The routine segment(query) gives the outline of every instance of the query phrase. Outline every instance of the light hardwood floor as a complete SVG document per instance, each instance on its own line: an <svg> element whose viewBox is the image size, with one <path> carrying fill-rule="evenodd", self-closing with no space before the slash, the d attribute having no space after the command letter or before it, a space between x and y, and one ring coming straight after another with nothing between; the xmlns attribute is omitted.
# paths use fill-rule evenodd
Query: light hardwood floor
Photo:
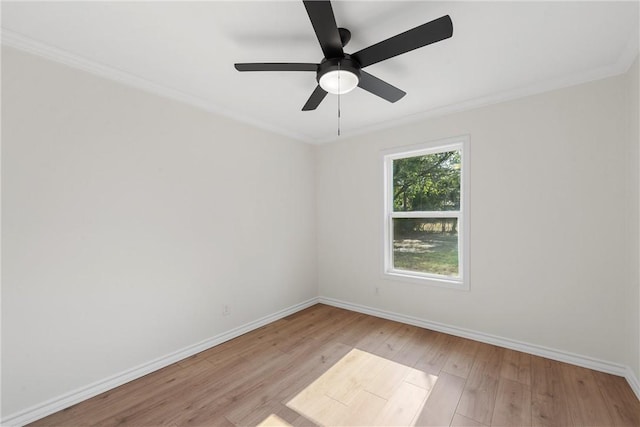
<svg viewBox="0 0 640 427"><path fill-rule="evenodd" d="M494 346L319 304L33 423L34 426L126 425L135 426L184 425L230 426L385 425L468 426L640 426L640 403L623 378L602 373Z"/></svg>

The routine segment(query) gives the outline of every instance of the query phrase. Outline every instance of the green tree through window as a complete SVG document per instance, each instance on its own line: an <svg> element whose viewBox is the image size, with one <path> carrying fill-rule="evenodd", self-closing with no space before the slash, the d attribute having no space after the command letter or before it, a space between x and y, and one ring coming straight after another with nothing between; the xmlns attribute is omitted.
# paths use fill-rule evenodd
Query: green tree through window
<svg viewBox="0 0 640 427"><path fill-rule="evenodd" d="M461 239L459 234L462 224L462 170L463 142L439 147L430 147L422 150L393 154L386 157L388 187L386 204L387 208L387 240L388 245L386 267L387 272L412 275L417 273L421 277L438 277L461 280Z"/></svg>
<svg viewBox="0 0 640 427"><path fill-rule="evenodd" d="M393 204L394 211L460 211L460 151L455 151L445 152L393 160L393 187L394 191ZM457 220L453 218L441 218L435 223L426 223L421 219L407 219L396 224L405 235L412 231L415 233L428 231L432 232L448 230L452 233L457 233Z"/></svg>
<svg viewBox="0 0 640 427"><path fill-rule="evenodd" d="M425 211L460 210L460 151L452 151L393 160L393 184L394 190L393 203L394 211Z"/></svg>

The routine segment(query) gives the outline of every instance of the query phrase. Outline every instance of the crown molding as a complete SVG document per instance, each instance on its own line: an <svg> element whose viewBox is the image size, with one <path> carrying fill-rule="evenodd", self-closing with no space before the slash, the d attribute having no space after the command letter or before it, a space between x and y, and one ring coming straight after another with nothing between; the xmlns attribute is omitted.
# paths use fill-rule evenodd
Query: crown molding
<svg viewBox="0 0 640 427"><path fill-rule="evenodd" d="M562 89L624 74L629 70L638 56L639 49L637 40L633 38L627 44L619 56L618 60L613 64L590 70L570 76L546 80L542 82L508 91L489 95L417 113L402 118L387 121L350 131L343 131L340 138L345 139L402 126L421 122L430 119L456 113L467 111L531 96ZM318 144L328 143L338 141L337 136L314 141Z"/></svg>
<svg viewBox="0 0 640 427"><path fill-rule="evenodd" d="M634 63L640 49L638 37L632 36L622 50L615 63L570 76L546 80L542 82L512 90L480 97L417 113L398 119L390 120L348 131L343 131L340 137L334 136L327 138L314 138L299 132L293 132L222 108L204 99L152 81L136 75L80 56L56 47L39 42L5 28L0 28L1 44L39 56L145 91L190 105L218 115L232 119L269 132L278 134L301 142L318 145L411 124L442 116L466 111L590 82L626 73Z"/></svg>
<svg viewBox="0 0 640 427"><path fill-rule="evenodd" d="M312 143L317 142L306 135L277 127L222 108L200 97L160 84L126 71L85 58L65 50L35 40L5 28L0 28L1 44L6 46L48 59L119 83L199 108L208 112L250 125L257 128L305 143Z"/></svg>

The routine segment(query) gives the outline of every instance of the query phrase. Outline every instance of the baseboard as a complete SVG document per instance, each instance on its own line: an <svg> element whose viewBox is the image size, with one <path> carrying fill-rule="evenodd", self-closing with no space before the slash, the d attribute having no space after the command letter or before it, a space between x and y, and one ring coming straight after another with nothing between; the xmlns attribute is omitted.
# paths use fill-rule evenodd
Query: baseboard
<svg viewBox="0 0 640 427"><path fill-rule="evenodd" d="M632 369L627 366L590 357L515 340L481 332L444 324L406 315L326 297L319 297L318 303L325 304L386 319L395 321L474 340L539 356L599 371L624 377L636 395L640 400L640 384Z"/></svg>
<svg viewBox="0 0 640 427"><path fill-rule="evenodd" d="M2 426L20 426L30 423L155 371L275 321L316 304L320 303L420 327L528 353L567 363L621 376L625 378L636 395L640 400L640 382L632 369L627 366L533 344L527 343L467 329L444 324L406 315L326 297L315 297L210 338L110 377L88 385L6 417L0 421Z"/></svg>
<svg viewBox="0 0 640 427"><path fill-rule="evenodd" d="M624 376L627 381L634 392L640 401L640 382L638 378L634 372L630 367L627 367L627 371L625 375Z"/></svg>
<svg viewBox="0 0 640 427"><path fill-rule="evenodd" d="M136 379L215 346L306 308L318 303L318 298L314 297L306 301L294 305L246 324L166 355L107 378L88 385L6 417L1 420L0 424L4 426L22 426L69 407L90 398Z"/></svg>

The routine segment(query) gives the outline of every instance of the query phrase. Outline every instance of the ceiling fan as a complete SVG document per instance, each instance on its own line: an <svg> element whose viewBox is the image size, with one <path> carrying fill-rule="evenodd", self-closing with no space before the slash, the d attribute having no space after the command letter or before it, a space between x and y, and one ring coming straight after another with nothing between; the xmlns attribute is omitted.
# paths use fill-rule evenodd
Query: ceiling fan
<svg viewBox="0 0 640 427"><path fill-rule="evenodd" d="M304 4L321 47L324 57L319 64L309 63L236 63L235 68L239 71L302 71L315 72L318 85L302 108L303 111L315 110L328 93L341 94L349 92L357 86L390 102L396 102L407 93L361 69L365 67L413 50L452 37L453 29L451 18L446 15L375 44L352 54L346 54L343 50L351 38L350 30L337 27L330 0L303 0Z"/></svg>

